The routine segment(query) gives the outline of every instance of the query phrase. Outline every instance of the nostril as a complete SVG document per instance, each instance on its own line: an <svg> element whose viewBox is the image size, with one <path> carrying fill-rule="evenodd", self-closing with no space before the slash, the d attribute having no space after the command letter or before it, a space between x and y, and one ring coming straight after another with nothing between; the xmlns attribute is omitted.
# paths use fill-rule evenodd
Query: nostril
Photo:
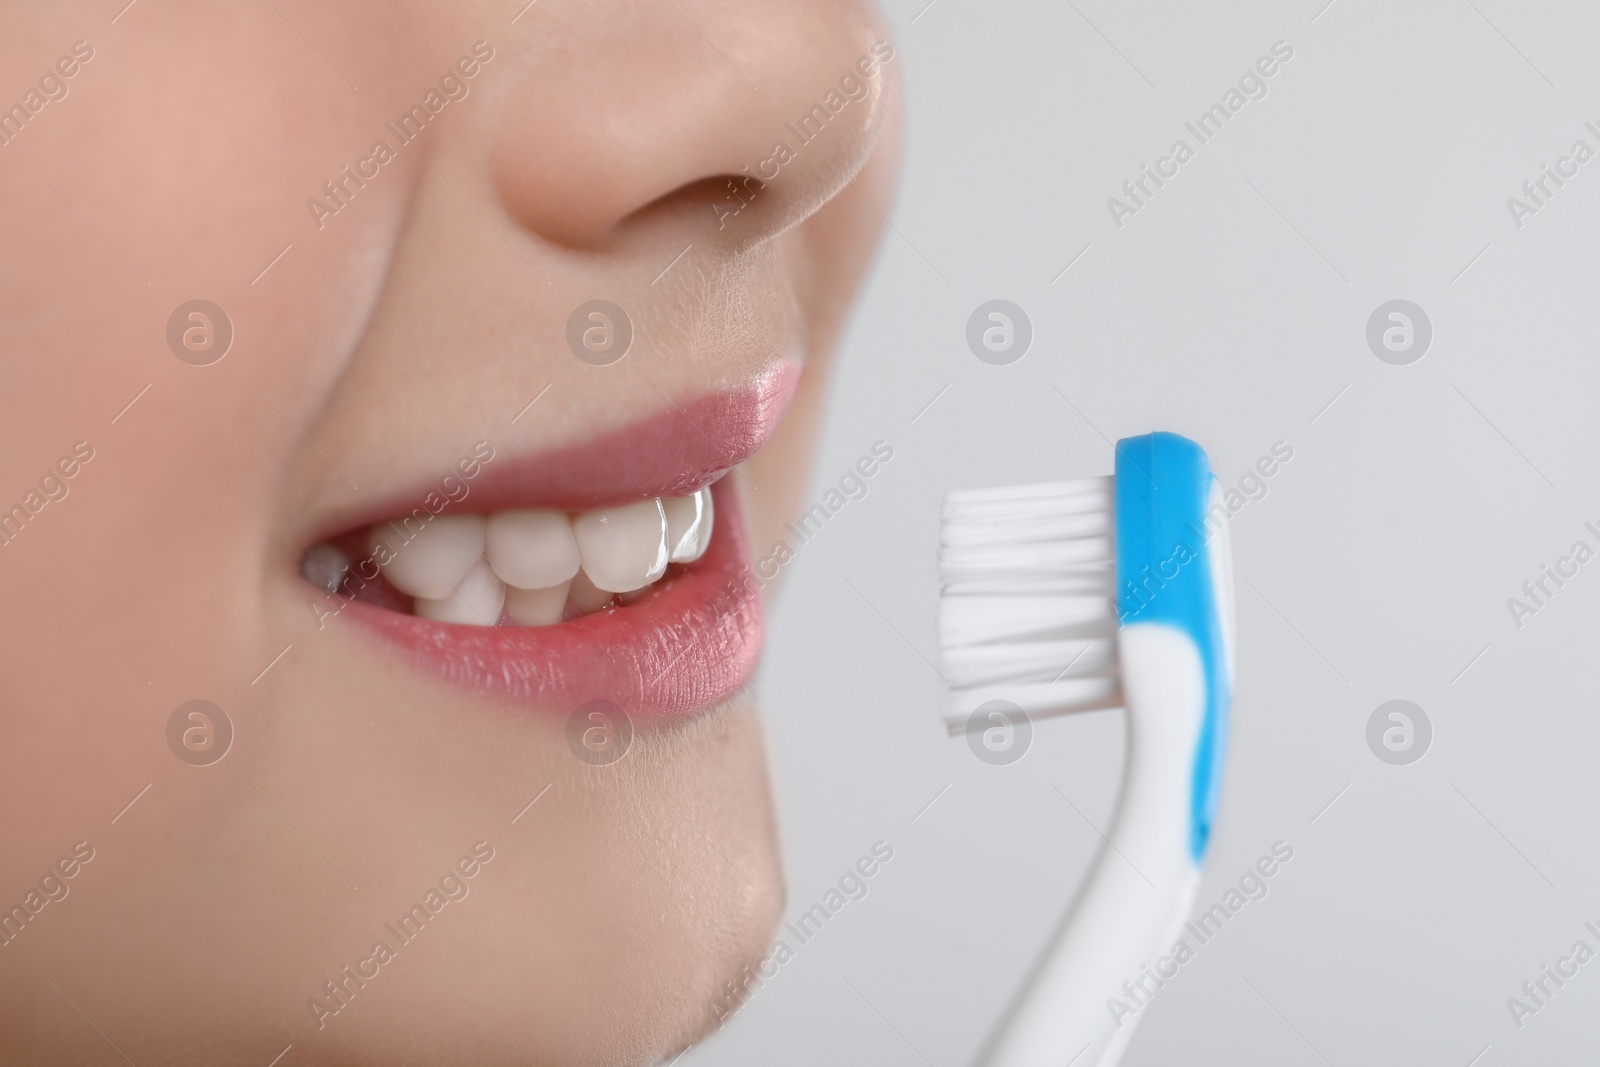
<svg viewBox="0 0 1600 1067"><path fill-rule="evenodd" d="M720 175L688 183L655 201L640 208L619 222L618 228L644 228L659 219L670 217L681 222L683 231L691 241L699 231L708 239L719 234L730 239L755 239L763 228L755 221L760 217L772 215L779 202L778 190L770 189L768 184L748 173ZM751 232L742 234L734 228L741 220Z"/></svg>
<svg viewBox="0 0 1600 1067"><path fill-rule="evenodd" d="M718 195L710 204L719 230L726 228L730 220L738 218L747 207L753 207L767 189L767 184L753 175L747 173L735 176L724 176L719 179L712 179L710 183ZM763 203L771 201L769 196Z"/></svg>
<svg viewBox="0 0 1600 1067"><path fill-rule="evenodd" d="M574 211L516 216L518 222L554 245L587 251L606 246L625 232L647 230L669 224L689 241L704 239L740 244L762 240L784 227L772 221L785 214L800 216L801 212L785 211L785 201L792 201L779 181L769 183L749 173L727 173L687 183L619 218Z"/></svg>

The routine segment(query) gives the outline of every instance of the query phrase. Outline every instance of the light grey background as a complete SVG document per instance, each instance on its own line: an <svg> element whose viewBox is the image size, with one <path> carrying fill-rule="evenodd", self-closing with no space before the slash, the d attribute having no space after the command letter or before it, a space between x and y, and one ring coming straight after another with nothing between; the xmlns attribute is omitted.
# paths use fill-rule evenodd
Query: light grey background
<svg viewBox="0 0 1600 1067"><path fill-rule="evenodd" d="M894 860L685 1065L964 1065L1081 878L1115 798L1123 739L1117 713L1038 723L1031 752L1014 767L986 766L941 728L935 638L937 511L947 488L1108 474L1112 439L1162 427L1198 438L1228 482L1282 439L1295 455L1232 523L1239 582L1239 678L1226 785L1200 899L1208 905L1280 838L1295 857L1145 1011L1124 1064L1469 1065L1593 1063L1600 960L1591 962L1518 1030L1505 1002L1580 937L1600 951L1600 866L1594 848L1598 559L1517 630L1505 601L1599 521L1595 280L1600 262L1600 159L1591 162L1518 230L1505 200L1600 124L1600 8L1503 0L1159 3L894 0L888 6L908 99L907 161L892 228L846 341L813 492L818 495L879 438L895 457L790 565L762 678L787 856L791 917L809 907L878 839L894 846ZM1278 39L1295 50L1269 86L1119 231L1105 200L1159 156ZM1021 304L1036 330L1031 352L1008 368L980 363L963 341L968 313L994 297ZM1426 358L1405 368L1381 363L1365 345L1367 316L1396 297L1419 303L1436 330ZM1433 720L1432 749L1410 767L1381 763L1365 745L1368 715L1394 697L1416 701Z"/></svg>

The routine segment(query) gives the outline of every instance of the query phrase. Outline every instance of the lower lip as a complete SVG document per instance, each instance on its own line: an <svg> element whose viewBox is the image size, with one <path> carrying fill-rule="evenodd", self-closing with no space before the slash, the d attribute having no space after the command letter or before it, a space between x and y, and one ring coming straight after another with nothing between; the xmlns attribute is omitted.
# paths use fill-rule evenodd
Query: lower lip
<svg viewBox="0 0 1600 1067"><path fill-rule="evenodd" d="M707 552L698 562L663 580L637 601L549 627L481 627L441 623L353 601L344 612L402 654L410 663L447 682L564 717L588 701L605 700L635 718L665 717L710 708L739 692L755 668L764 635L758 586L751 580L739 501L726 477L712 487L718 520Z"/></svg>

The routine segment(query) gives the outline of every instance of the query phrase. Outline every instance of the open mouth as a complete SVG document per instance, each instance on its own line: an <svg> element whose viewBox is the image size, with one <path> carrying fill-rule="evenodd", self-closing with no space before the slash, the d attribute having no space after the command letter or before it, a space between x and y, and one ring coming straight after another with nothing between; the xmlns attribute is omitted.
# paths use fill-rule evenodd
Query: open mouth
<svg viewBox="0 0 1600 1067"><path fill-rule="evenodd" d="M360 531L314 546L302 561L302 575L325 591L433 621L471 626L551 626L641 599L665 579L670 564L692 564L705 555L714 529L714 502L709 486L686 497L660 498L576 514L542 508L505 510L489 514L423 514L382 521Z"/></svg>
<svg viewBox="0 0 1600 1067"><path fill-rule="evenodd" d="M751 388L707 398L588 444L530 459L494 461L494 449L484 444L451 498L433 496L438 508L393 506L312 545L301 557L301 575L324 594L325 610L348 618L406 661L441 679L563 716L591 700L606 700L632 716L672 715L710 707L735 694L747 681L759 657L763 623L757 584L751 579L738 489L728 471L766 439L792 394L795 374L783 372Z"/></svg>

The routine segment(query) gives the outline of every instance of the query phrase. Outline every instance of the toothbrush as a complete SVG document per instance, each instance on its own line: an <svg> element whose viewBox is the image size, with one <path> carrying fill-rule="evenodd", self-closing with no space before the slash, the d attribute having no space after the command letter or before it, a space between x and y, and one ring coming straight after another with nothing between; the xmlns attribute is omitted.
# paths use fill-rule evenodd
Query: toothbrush
<svg viewBox="0 0 1600 1067"><path fill-rule="evenodd" d="M1199 445L1163 431L1118 442L1114 476L1051 484L950 492L944 503L941 554L940 659L950 685L946 715L952 734L996 730L1011 738L1018 723L1085 710L1126 708L1125 773L1114 817L1080 891L976 1061L987 1067L1113 1067L1149 999L1172 974L1162 964L1190 913L1219 792L1234 671L1232 571L1225 510L1217 510L1219 486Z"/></svg>

